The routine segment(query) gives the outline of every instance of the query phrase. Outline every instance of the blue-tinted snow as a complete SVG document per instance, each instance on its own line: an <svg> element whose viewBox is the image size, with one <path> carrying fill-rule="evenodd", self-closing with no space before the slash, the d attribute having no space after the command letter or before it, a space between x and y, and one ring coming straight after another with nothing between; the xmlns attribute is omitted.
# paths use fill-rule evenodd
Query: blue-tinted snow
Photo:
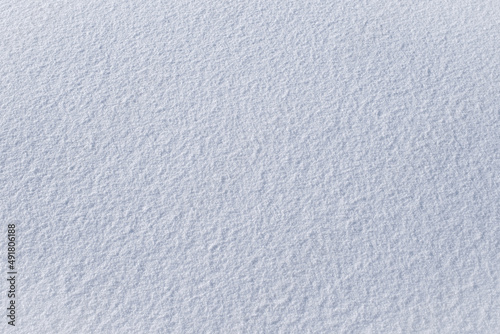
<svg viewBox="0 0 500 334"><path fill-rule="evenodd" d="M2 223L18 223L19 264L18 333L499 333L500 329L500 162L500 1L421 1L372 0L360 1L204 1L114 0L106 1L4 0L0 5L0 211ZM1 333L10 332L4 315Z"/></svg>

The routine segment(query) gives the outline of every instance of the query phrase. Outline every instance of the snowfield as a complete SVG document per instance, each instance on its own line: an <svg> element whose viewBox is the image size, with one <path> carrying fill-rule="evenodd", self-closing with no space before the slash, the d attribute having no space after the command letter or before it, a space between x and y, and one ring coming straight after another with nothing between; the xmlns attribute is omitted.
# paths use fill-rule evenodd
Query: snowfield
<svg viewBox="0 0 500 334"><path fill-rule="evenodd" d="M1 268L3 317L0 332L33 334L146 333L361 333L500 334L500 1L353 0L240 1L168 0L3 0L0 4L0 141ZM7 224L16 224L16 327L8 324Z"/></svg>

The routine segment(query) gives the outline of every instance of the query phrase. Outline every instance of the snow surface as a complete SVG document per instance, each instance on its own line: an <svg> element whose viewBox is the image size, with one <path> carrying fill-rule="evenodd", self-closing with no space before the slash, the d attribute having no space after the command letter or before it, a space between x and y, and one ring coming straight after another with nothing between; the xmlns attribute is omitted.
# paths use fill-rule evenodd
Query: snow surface
<svg viewBox="0 0 500 334"><path fill-rule="evenodd" d="M0 190L1 220L18 224L19 272L17 327L8 326L4 315L0 331L33 334L105 333L500 333L500 0L415 1L379 0L216 1L116 0L105 1L3 0L0 4ZM6 233L3 225L2 253L1 277L6 276ZM7 281L2 278L2 305L7 306Z"/></svg>

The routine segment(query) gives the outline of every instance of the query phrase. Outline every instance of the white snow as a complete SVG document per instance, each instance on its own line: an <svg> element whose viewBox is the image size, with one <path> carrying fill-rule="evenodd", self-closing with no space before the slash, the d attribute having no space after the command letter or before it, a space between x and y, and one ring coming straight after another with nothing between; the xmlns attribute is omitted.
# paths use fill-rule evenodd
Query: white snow
<svg viewBox="0 0 500 334"><path fill-rule="evenodd" d="M500 1L298 0L294 1L112 0L105 1L3 0L0 5L0 209L4 232L9 221L18 224L18 304L16 328L8 325L4 314L0 333L228 333L500 333ZM6 275L6 231L2 238L2 277ZM2 305L7 306L7 281L2 278Z"/></svg>

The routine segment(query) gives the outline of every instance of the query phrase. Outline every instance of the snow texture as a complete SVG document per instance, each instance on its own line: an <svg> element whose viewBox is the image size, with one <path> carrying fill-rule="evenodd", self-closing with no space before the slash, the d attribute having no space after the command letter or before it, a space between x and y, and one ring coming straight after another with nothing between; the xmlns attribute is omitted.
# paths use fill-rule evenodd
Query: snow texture
<svg viewBox="0 0 500 334"><path fill-rule="evenodd" d="M500 333L500 0L375 0L297 1L117 0L3 0L0 4L0 197L2 228L2 306L6 308L6 224L14 221L18 226L19 263L17 327L8 326L4 314L0 333L55 334L86 333Z"/></svg>

